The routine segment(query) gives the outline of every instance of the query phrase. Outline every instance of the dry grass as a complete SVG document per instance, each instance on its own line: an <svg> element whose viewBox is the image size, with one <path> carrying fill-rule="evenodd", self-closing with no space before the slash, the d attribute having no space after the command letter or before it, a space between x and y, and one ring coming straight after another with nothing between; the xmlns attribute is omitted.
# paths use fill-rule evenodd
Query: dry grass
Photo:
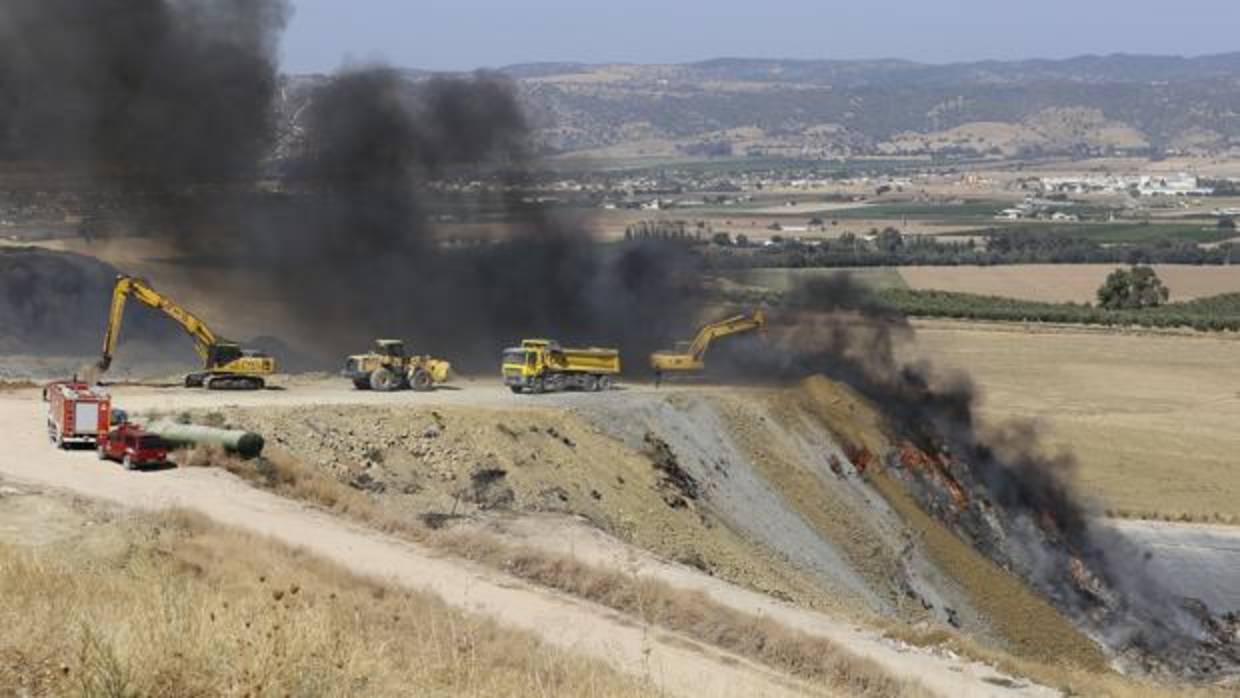
<svg viewBox="0 0 1240 698"><path fill-rule="evenodd" d="M991 423L1014 418L1035 420L1042 425L1049 449L1073 452L1080 466L1074 476L1081 494L1121 517L1232 523L1240 519L1240 469L1235 467L1235 455L1240 449L1240 365L1236 360L1240 345L1234 335L1197 335L1088 331L1052 327L1040 328L940 321L917 323L917 344L907 349L908 358L927 357L939 366L966 370L982 392L982 418Z"/></svg>
<svg viewBox="0 0 1240 698"><path fill-rule="evenodd" d="M503 695L619 697L649 695L650 687L620 676L604 666L545 647L535 637L451 610L432 598L357 577L332 564L266 540L210 524L196 515L174 512L118 524L112 541L87 538L36 550L0 545L0 695L167 696L251 695Z"/></svg>
<svg viewBox="0 0 1240 698"><path fill-rule="evenodd" d="M777 623L718 604L702 593L679 590L665 583L592 567L569 558L530 548L508 546L485 534L430 530L423 525L391 515L365 495L309 467L285 453L273 451L268 458L245 462L215 449L201 447L185 453L184 466L218 466L285 496L306 501L361 521L374 528L411 539L506 572L513 576L607 606L617 611L801 677L846 691L850 695L884 698L910 698L927 695L918 685L891 677L876 663L852 654L828 640L786 628Z"/></svg>
<svg viewBox="0 0 1240 698"><path fill-rule="evenodd" d="M1188 698L1222 698L1235 695L1234 690L1218 687L1163 684L1110 672L1101 672L1059 663L1052 663L1014 656L1010 653L983 645L947 627L917 628L906 625L888 624L883 631L886 636L919 647L940 647L988 664L1003 672L1017 676L1023 676L1060 691L1065 696L1085 696L1101 698L1161 698L1173 694Z"/></svg>
<svg viewBox="0 0 1240 698"><path fill-rule="evenodd" d="M916 684L891 677L879 664L846 651L832 641L788 628L766 618L744 613L713 601L705 593L677 589L664 582L592 567L567 556L557 556L537 549L505 545L493 537L479 534L445 533L437 536L437 544L468 558L502 570L533 583L584 598L655 625L669 629L808 680L840 690L851 696L921 696L930 694Z"/></svg>
<svg viewBox="0 0 1240 698"><path fill-rule="evenodd" d="M39 387L39 385L29 380L0 380L0 392L10 392L31 389Z"/></svg>

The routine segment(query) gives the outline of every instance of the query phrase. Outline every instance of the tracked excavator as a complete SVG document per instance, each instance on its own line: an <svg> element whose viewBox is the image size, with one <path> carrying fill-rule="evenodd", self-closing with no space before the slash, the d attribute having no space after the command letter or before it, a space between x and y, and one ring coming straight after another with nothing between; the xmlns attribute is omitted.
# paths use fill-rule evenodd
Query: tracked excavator
<svg viewBox="0 0 1240 698"><path fill-rule="evenodd" d="M184 378L186 387L204 387L208 389L257 390L265 387L265 378L276 371L276 360L264 352L242 348L239 344L220 338L198 317L171 299L155 290L145 280L127 275L119 275L114 286L109 316L100 360L97 367L104 372L111 366L118 341L126 303L130 298L162 312L178 324L194 340L194 348L203 362L203 369L189 374Z"/></svg>
<svg viewBox="0 0 1240 698"><path fill-rule="evenodd" d="M655 374L656 384L666 377L699 374L705 369L705 355L713 341L731 335L755 331L764 331L766 327L765 313L761 310L756 311L727 318L701 327L694 339L688 342L679 342L674 350L661 350L650 354L650 365Z"/></svg>

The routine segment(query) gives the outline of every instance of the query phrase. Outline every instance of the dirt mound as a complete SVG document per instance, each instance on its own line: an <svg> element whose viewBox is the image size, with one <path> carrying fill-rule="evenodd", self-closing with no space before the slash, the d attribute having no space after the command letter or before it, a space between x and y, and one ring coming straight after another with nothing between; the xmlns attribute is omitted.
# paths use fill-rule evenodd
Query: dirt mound
<svg viewBox="0 0 1240 698"><path fill-rule="evenodd" d="M32 248L0 248L0 347L0 354L39 353L61 356L90 356L98 353L105 326L116 269L93 258L70 253L61 253ZM164 319L144 308L131 308L127 311L123 341L161 343L178 339L180 333Z"/></svg>

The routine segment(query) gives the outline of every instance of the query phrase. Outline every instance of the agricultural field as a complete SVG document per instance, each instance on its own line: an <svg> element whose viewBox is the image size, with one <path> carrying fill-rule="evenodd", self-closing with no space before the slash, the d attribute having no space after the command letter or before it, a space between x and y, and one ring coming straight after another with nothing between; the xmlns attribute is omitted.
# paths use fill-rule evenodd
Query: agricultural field
<svg viewBox="0 0 1240 698"><path fill-rule="evenodd" d="M914 219L927 221L953 223L987 221L991 221L998 212L1012 204L1008 202L988 200L959 203L941 204L920 202L902 203L885 203L858 207L832 212L831 217L840 220Z"/></svg>
<svg viewBox="0 0 1240 698"><path fill-rule="evenodd" d="M908 288L915 290L937 290L1058 303L1074 302L1079 303L1094 302L1096 291L1116 265L1108 264L1068 265L1035 264L980 267L902 267L897 272ZM1172 301L1182 301L1222 294L1240 292L1240 266L1155 265L1156 272L1170 290Z"/></svg>
<svg viewBox="0 0 1240 698"><path fill-rule="evenodd" d="M892 267L859 267L857 268L812 268L778 269L765 268L740 270L727 274L727 278L742 285L782 293L793 289L799 284L812 279L847 277L854 282L871 290L904 289L909 288L900 268Z"/></svg>
<svg viewBox="0 0 1240 698"><path fill-rule="evenodd" d="M1096 303L1096 291L1117 265L1109 264L1055 265L1051 264L968 266L916 266L894 267L761 269L739 270L727 273L727 277L740 284L780 292L790 290L801 280L847 275L854 281L873 290L906 289L917 291L944 291L1049 303ZM1172 303L1240 292L1240 266L1154 265L1158 275L1170 289Z"/></svg>
<svg viewBox="0 0 1240 698"><path fill-rule="evenodd" d="M1219 229L1214 219L1203 219L1194 221L1090 223L1032 223L990 225L985 232L1053 234L1088 240L1102 245L1149 243L1167 241L1196 243L1200 244L1219 242L1235 237L1235 231Z"/></svg>
<svg viewBox="0 0 1240 698"><path fill-rule="evenodd" d="M1073 478L1082 493L1096 501L1100 509L1122 516L1146 518L1180 518L1197 521L1240 521L1240 469L1235 468L1235 454L1240 451L1240 433L1234 428L1240 418L1240 338L1232 334L1197 334L942 321L916 321L917 341L903 350L907 358L927 358L940 368L966 371L982 393L982 415L992 427L1011 419L1032 420L1041 427L1046 448L1072 453L1077 464Z"/></svg>

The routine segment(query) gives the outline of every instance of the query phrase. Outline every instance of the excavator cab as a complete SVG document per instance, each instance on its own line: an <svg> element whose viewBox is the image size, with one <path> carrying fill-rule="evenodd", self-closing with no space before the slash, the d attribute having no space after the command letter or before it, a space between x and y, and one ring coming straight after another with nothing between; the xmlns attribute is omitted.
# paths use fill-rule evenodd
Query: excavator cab
<svg viewBox="0 0 1240 698"><path fill-rule="evenodd" d="M208 365L213 366L219 366L228 364L238 360L244 357L245 353L239 345L231 342L219 342L209 347Z"/></svg>

